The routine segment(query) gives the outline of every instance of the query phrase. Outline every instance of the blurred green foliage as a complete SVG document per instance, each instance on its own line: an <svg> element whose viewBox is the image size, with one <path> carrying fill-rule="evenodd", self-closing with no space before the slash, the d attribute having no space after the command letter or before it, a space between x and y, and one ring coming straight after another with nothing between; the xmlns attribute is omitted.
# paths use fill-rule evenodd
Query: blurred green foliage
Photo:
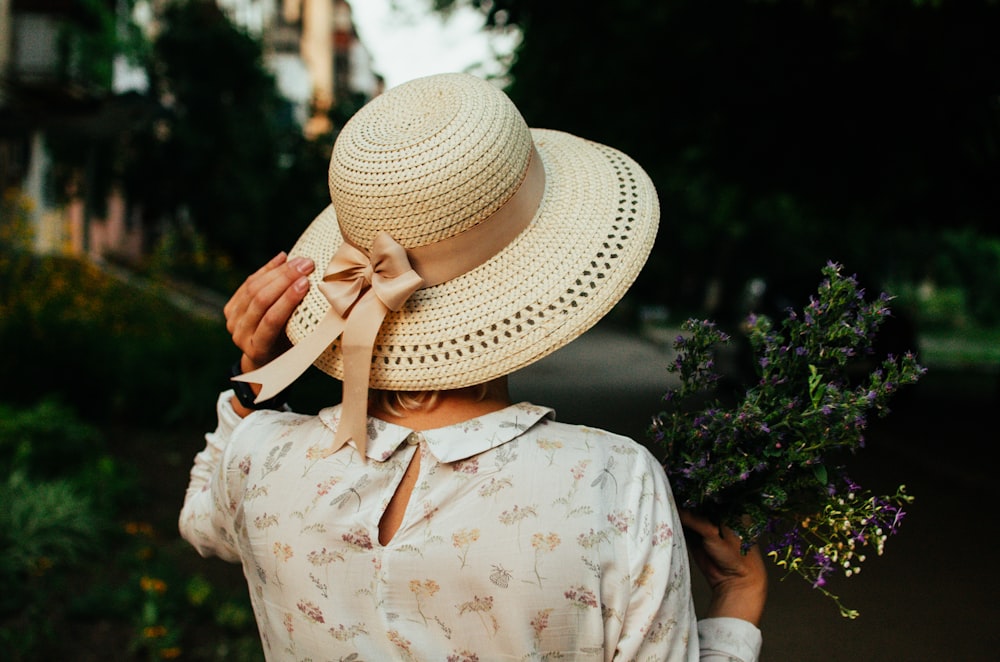
<svg viewBox="0 0 1000 662"><path fill-rule="evenodd" d="M20 251L29 250L33 243L34 234L30 218L33 202L17 188L13 187L3 191L0 200L0 251Z"/></svg>
<svg viewBox="0 0 1000 662"><path fill-rule="evenodd" d="M26 410L17 409L0 403L0 465L34 478L51 479L81 470L94 455L94 449L100 447L100 434L96 428L80 422L70 409L49 398Z"/></svg>
<svg viewBox="0 0 1000 662"><path fill-rule="evenodd" d="M280 250L288 249L308 223L330 202L325 175L332 141L329 135L307 140L292 116L291 104L280 95L273 76L264 65L261 41L233 25L214 3L184 0L166 5L162 17L162 28L153 44L148 70L151 83L150 102L158 108L151 120L136 129L124 149L120 177L130 200L140 205L146 218L156 221L164 229L157 241L160 258L167 252L176 265L175 276L193 278L227 292L232 284L218 269L206 268L224 258L242 273L257 267ZM213 256L207 265L202 258Z"/></svg>
<svg viewBox="0 0 1000 662"><path fill-rule="evenodd" d="M750 278L762 278L797 305L803 303L817 265L836 260L874 287L903 276L915 282L946 276L944 266L924 257L959 234L975 242L1000 236L1000 85L995 64L1000 58L1000 4L992 0L828 0L626 0L611 4L593 1L535 2L528 0L434 0L433 6L446 9L458 3L478 6L497 29L516 24L524 36L511 64L508 91L531 126L565 130L624 150L646 168L659 188L663 221L654 254L635 290L675 310L705 312L705 307L733 305ZM970 314L985 323L998 315L997 299L969 293Z"/></svg>
<svg viewBox="0 0 1000 662"><path fill-rule="evenodd" d="M325 175L332 143L330 134L307 139L293 116L293 105L280 95L273 75L265 65L261 40L233 24L213 1L179 0L158 4L156 35L150 41L128 16L135 0L109 4L103 0L86 0L66 11L61 40L68 81L87 88L86 104L59 110L67 119L44 124L45 117L21 117L24 123L42 122L52 165L46 192L58 201L82 197L88 218L105 216L107 196L113 188L121 188L129 204L129 221L143 224L149 263L128 266L200 282L221 292L233 287L233 272L244 274L291 244L329 201ZM147 72L148 90L113 94L110 88L112 60L122 58ZM363 100L345 98L333 113L336 122L350 116Z"/></svg>
<svg viewBox="0 0 1000 662"><path fill-rule="evenodd" d="M147 44L141 28L132 19L131 11L138 0L116 0L112 3L105 0L76 0L61 17L56 45L60 78L72 81L77 88L81 88L91 95L96 96L107 93L112 87L114 56L121 55L131 62L137 62L143 57Z"/></svg>
<svg viewBox="0 0 1000 662"><path fill-rule="evenodd" d="M150 73L152 91L168 95L155 121L136 133L129 168L122 173L130 199L142 202L147 214L191 220L208 239L236 254L261 261L267 248L267 225L271 184L278 176L277 146L281 101L272 77L263 66L261 44L231 24L212 2L181 2L168 4L163 15L163 29L154 43Z"/></svg>
<svg viewBox="0 0 1000 662"><path fill-rule="evenodd" d="M4 347L5 359L0 364L0 400L29 406L48 396L54 396L91 422L129 422L155 426L183 421L208 423L213 418L212 402L225 379L234 351L221 318L201 318L181 310L168 301L165 290L149 285L141 287L120 280L87 261L12 251L0 254L0 346Z"/></svg>
<svg viewBox="0 0 1000 662"><path fill-rule="evenodd" d="M48 397L33 406L0 405L0 551L0 645L5 660L76 659L82 649L91 655L108 655L106 659L157 660L178 657L205 660L262 660L254 619L244 587L224 590L186 569L177 552L181 543L174 532L168 541L148 522L131 519L149 503L137 469L118 458L98 428L78 417L70 407Z"/></svg>
<svg viewBox="0 0 1000 662"><path fill-rule="evenodd" d="M44 400L34 407L21 408L0 404L0 524L0 580L5 588L0 594L0 646L14 659L42 659L59 638L53 637L67 601L57 596L64 596L68 585L87 575L86 566L103 564L103 547L113 528L114 513L135 497L135 487L122 464L112 458L97 429L77 418L70 409L52 400Z"/></svg>
<svg viewBox="0 0 1000 662"><path fill-rule="evenodd" d="M94 508L89 498L67 480L31 482L20 473L7 476L0 485L0 501L5 505L0 512L0 579L4 586L0 604L0 645L11 660L45 659L37 656L50 648L60 616L59 598L87 558L93 561L106 520Z"/></svg>
<svg viewBox="0 0 1000 662"><path fill-rule="evenodd" d="M938 249L933 267L934 280L944 286L957 287L966 295L965 311L970 319L976 323L988 325L1000 325L1000 236L987 236L967 229L946 232L941 236L942 242Z"/></svg>
<svg viewBox="0 0 1000 662"><path fill-rule="evenodd" d="M937 331L1000 326L1000 237L992 236L969 229L947 230L922 240L910 238L912 254L918 258L888 288L908 310L912 311L922 329Z"/></svg>

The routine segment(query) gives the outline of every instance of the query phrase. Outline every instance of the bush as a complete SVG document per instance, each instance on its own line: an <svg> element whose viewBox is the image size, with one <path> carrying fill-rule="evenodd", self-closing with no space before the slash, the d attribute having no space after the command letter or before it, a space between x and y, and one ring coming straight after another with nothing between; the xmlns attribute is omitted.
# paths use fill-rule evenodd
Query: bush
<svg viewBox="0 0 1000 662"><path fill-rule="evenodd" d="M10 471L24 473L34 478L50 478L71 473L87 462L101 446L100 435L96 428L80 422L70 410L53 399L46 399L31 409L22 409L0 404L0 465Z"/></svg>
<svg viewBox="0 0 1000 662"><path fill-rule="evenodd" d="M0 578L6 588L0 607L0 613L7 612L23 603L27 596L17 588L25 588L25 578L41 576L55 567L62 568L75 566L86 554L94 551L102 528L105 523L89 498L68 479L40 482L30 480L23 473L14 472L0 486L0 501L5 505L0 515Z"/></svg>
<svg viewBox="0 0 1000 662"><path fill-rule="evenodd" d="M943 234L934 265L935 277L943 286L957 289L964 293L964 309L977 324L988 326L1000 324L1000 308L996 305L1000 297L1000 238L989 236L969 230L947 232Z"/></svg>
<svg viewBox="0 0 1000 662"><path fill-rule="evenodd" d="M0 537L0 581L5 588L0 594L0 646L15 659L33 659L57 645L59 638L53 636L64 615L68 585L77 593L87 581L89 567L102 567L116 512L123 504L134 501L135 489L128 472L108 454L99 431L78 419L68 408L48 399L37 406L26 410L0 404Z"/></svg>
<svg viewBox="0 0 1000 662"><path fill-rule="evenodd" d="M111 455L101 431L78 418L70 408L51 398L27 409L0 403L0 583L0 649L9 660L72 659L78 650L122 660L163 659L181 655L194 660L261 659L260 646L246 590L220 590L202 578L187 574L177 559L178 549L191 550L174 536L166 540L148 522L125 520L145 494L137 486L138 467L127 466Z"/></svg>
<svg viewBox="0 0 1000 662"><path fill-rule="evenodd" d="M922 331L935 333L960 332L996 328L1000 323L1000 308L995 304L1000 297L1000 237L966 229L926 233L915 233L911 236L898 235L890 240L904 257L884 285L896 299L894 308L908 311Z"/></svg>
<svg viewBox="0 0 1000 662"><path fill-rule="evenodd" d="M210 421L215 393L225 384L225 374L234 353L220 316L216 319L203 319L173 306L158 286L130 284L85 261L64 257L40 256L11 251L0 256L0 343L6 356L0 367L0 399L28 406L53 393L90 421L142 422L155 425L185 420L196 422Z"/></svg>
<svg viewBox="0 0 1000 662"><path fill-rule="evenodd" d="M29 250L33 244L34 236L30 214L33 207L33 201L17 188L10 188L3 191L0 201L0 249L7 250Z"/></svg>

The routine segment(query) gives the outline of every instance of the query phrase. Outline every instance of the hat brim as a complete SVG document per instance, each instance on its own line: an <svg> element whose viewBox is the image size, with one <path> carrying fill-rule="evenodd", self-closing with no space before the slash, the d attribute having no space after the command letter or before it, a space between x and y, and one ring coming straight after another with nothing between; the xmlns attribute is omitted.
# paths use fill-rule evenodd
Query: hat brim
<svg viewBox="0 0 1000 662"><path fill-rule="evenodd" d="M630 157L615 149L562 132L532 128L531 133L546 172L544 197L528 228L486 263L452 280L414 293L399 312L390 312L382 324L373 353L370 388L407 391L453 389L482 383L514 372L546 356L581 335L611 310L636 279L653 246L659 218L659 205L655 189L647 174ZM294 344L309 334L331 308L317 286L325 267L343 241L334 209L330 205L312 222L288 254L311 258L317 266L310 278L312 287L287 324L287 335ZM337 379L344 377L339 340L327 349L313 364Z"/></svg>

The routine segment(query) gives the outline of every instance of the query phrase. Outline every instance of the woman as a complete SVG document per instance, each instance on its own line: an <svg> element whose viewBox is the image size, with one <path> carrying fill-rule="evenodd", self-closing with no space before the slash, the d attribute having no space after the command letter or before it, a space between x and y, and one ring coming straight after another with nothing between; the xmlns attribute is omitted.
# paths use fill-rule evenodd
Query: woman
<svg viewBox="0 0 1000 662"><path fill-rule="evenodd" d="M505 377L578 337L613 307L636 277L652 247L659 213L655 189L638 164L614 149L559 132L529 128L504 93L471 75L447 74L413 80L376 98L348 121L334 145L329 174L332 204L315 219L286 258L283 253L245 281L226 306L227 326L242 353L233 385L218 401L219 426L196 459L180 520L181 533L203 554L243 564L267 659L448 660L531 659L755 660L767 581L758 550L742 556L737 538L692 515L678 513L661 467L645 448L629 439L591 428L558 423L548 408L510 401ZM344 382L342 403L306 417L286 410L279 393L311 364ZM696 622L682 522L692 531L691 547L714 592L707 619Z"/></svg>

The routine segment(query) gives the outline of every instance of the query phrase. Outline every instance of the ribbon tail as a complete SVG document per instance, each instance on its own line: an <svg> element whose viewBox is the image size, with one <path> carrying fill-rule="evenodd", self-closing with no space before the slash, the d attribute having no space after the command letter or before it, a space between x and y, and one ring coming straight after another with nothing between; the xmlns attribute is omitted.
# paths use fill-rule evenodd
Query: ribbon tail
<svg viewBox="0 0 1000 662"><path fill-rule="evenodd" d="M353 440L360 454L365 458L367 437L368 388L375 339L388 309L370 290L353 308L344 330L341 345L344 371L342 412L331 452L335 452L349 440Z"/></svg>
<svg viewBox="0 0 1000 662"><path fill-rule="evenodd" d="M254 401L259 403L276 395L286 388L307 370L323 351L341 335L345 325L344 320L331 309L312 333L308 335L288 350L261 368L232 378L232 380L260 384L262 388Z"/></svg>

